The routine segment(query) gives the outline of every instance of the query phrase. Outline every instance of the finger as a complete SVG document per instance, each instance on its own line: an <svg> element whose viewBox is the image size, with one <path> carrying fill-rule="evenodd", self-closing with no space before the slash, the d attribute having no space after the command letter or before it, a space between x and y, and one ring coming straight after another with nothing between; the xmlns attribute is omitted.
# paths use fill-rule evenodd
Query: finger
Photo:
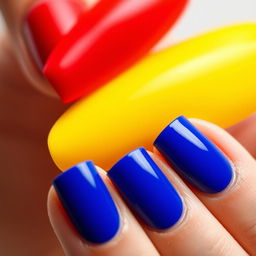
<svg viewBox="0 0 256 256"><path fill-rule="evenodd" d="M44 25L41 22L41 29L39 26L36 33L40 33L39 39L43 53L50 51L64 34L68 33L82 13L85 11L86 6L83 0L65 0L61 1L49 0L22 0L18 1L14 0L0 0L0 6L9 31L12 37L11 41L20 65L26 76L29 80L36 88L45 93L57 97L55 92L46 80L41 74L40 70L33 57L35 52L28 43L29 41L26 37L26 24L25 20L32 6L44 6L48 5L48 8L41 8L40 19L45 19ZM47 29L42 27L47 24ZM52 20L54 16L55 22ZM88 0L89 3L93 1ZM47 37L46 41L44 37Z"/></svg>
<svg viewBox="0 0 256 256"><path fill-rule="evenodd" d="M223 224L244 247L252 255L256 254L256 196L256 190L255 186L256 180L256 162L251 156L238 142L222 129L212 124L195 119L194 123L219 147L232 162L234 167L233 168L236 178L234 182L228 190L223 192L223 194L214 198L208 197L199 193L199 197Z"/></svg>
<svg viewBox="0 0 256 256"><path fill-rule="evenodd" d="M181 176L189 182L193 191L206 206L234 237L246 250L251 255L256 254L256 214L256 191L255 187L256 177L256 165L255 161L252 157L232 136L222 129L212 124L199 120L191 119L199 130L184 117L179 117L166 128L159 136L155 142L156 147Z"/></svg>
<svg viewBox="0 0 256 256"><path fill-rule="evenodd" d="M187 0L175 0L147 1L147 4L136 1L99 1L99 4L91 10L88 5L80 0L61 0L57 1L49 0L40 0L33 3L25 16L25 22L23 22L23 36L31 53L36 61L37 65L54 88L64 103L69 103L89 94L124 71L147 53L160 39L169 29L174 23L188 2ZM4 11L8 21L14 17L9 11ZM119 54L113 54L113 49L118 49ZM16 7L12 3L9 8ZM126 42L129 37L129 43Z"/></svg>
<svg viewBox="0 0 256 256"><path fill-rule="evenodd" d="M58 177L54 182L55 191L52 187L49 194L48 211L52 225L61 244L64 250L67 255L89 255L93 256L102 255L116 256L145 255L154 256L159 254L136 220L112 188L104 172L100 170L102 179L91 162L85 162L74 167ZM107 186L111 194L108 192Z"/></svg>
<svg viewBox="0 0 256 256"><path fill-rule="evenodd" d="M134 213L139 219L146 232L162 256L173 255L181 256L184 255L202 255L206 256L211 255L248 255L207 209L193 194L183 182L160 159L153 155L154 161L150 155L142 147L131 152L119 161L108 173L108 175Z"/></svg>
<svg viewBox="0 0 256 256"><path fill-rule="evenodd" d="M253 114L246 119L228 128L227 131L239 141L250 153L255 159L256 157L256 113Z"/></svg>

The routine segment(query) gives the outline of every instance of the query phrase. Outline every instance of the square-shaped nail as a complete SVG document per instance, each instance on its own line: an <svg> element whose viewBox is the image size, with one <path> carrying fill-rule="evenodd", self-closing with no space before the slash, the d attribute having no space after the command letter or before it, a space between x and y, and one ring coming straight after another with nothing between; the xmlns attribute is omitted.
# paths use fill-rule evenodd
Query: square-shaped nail
<svg viewBox="0 0 256 256"><path fill-rule="evenodd" d="M189 182L200 190L207 193L217 193L223 191L231 183L233 176L232 166L226 157L212 142L187 120L184 116L180 116L167 126L161 133L155 141L154 145L158 150L176 170L180 175L186 178Z"/></svg>
<svg viewBox="0 0 256 256"><path fill-rule="evenodd" d="M106 186L97 172L96 169L91 161L79 164L58 176L53 183L58 196L73 224L84 239L93 243L103 243L112 239L118 231L119 227L119 214L114 202Z"/></svg>
<svg viewBox="0 0 256 256"><path fill-rule="evenodd" d="M79 0L37 0L32 6L29 10L27 14L24 26L24 34L27 44L27 45L39 67L42 68L44 65L50 54L57 44L74 26L83 13L87 10L86 4Z"/></svg>
<svg viewBox="0 0 256 256"><path fill-rule="evenodd" d="M140 148L131 152L123 158L115 165L112 168L108 173L108 175L121 194L135 214L141 218L147 225L155 229L159 229L160 230L169 228L179 221L183 212L183 203L181 198L173 186L144 148Z"/></svg>

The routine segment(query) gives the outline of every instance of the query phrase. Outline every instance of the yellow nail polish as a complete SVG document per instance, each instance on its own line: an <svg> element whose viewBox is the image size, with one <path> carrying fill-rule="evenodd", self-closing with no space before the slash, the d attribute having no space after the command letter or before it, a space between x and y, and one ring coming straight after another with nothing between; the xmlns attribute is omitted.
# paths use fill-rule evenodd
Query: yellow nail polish
<svg viewBox="0 0 256 256"><path fill-rule="evenodd" d="M74 105L56 122L49 135L49 146L53 159L60 169L64 170L77 163L91 158L97 165L107 168L126 153L135 148L142 146L151 149L152 143L162 129L174 118L180 115L205 119L216 123L224 127L228 126L244 118L256 110L256 84L255 80L256 68L256 23L237 25L215 31L190 40L153 55L149 56L132 68L87 98L81 100Z"/></svg>

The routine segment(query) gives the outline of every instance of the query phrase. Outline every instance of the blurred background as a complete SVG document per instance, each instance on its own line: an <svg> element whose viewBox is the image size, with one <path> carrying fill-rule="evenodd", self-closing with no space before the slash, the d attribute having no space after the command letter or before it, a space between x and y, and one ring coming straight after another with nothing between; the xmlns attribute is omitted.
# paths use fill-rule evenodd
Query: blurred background
<svg viewBox="0 0 256 256"><path fill-rule="evenodd" d="M172 42L176 42L186 38L208 30L212 28L217 27L224 24L230 24L235 22L248 21L256 21L256 0L190 0L190 4L185 14L171 34L166 37L158 46L157 48L161 48L166 46L171 39ZM0 15L0 33L3 33L4 29L4 24Z"/></svg>
<svg viewBox="0 0 256 256"><path fill-rule="evenodd" d="M230 24L235 22L246 21L256 21L256 0L190 0L191 3L184 16L177 25L172 35L175 40L180 40L185 38L219 26L223 24Z"/></svg>
<svg viewBox="0 0 256 256"><path fill-rule="evenodd" d="M190 0L190 4L181 20L180 20L173 31L159 44L157 48L162 48L166 46L171 41L175 43L186 38L196 35L208 30L227 24L231 24L241 22L249 22L251 21L256 22L256 0Z"/></svg>

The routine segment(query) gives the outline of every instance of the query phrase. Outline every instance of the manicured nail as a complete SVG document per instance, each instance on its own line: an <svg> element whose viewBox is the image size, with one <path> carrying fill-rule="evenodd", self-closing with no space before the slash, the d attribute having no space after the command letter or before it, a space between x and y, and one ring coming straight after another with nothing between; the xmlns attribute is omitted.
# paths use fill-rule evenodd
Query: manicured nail
<svg viewBox="0 0 256 256"><path fill-rule="evenodd" d="M120 160L108 173L108 175L121 194L127 202L132 210L149 226L155 229L159 229L160 230L170 228L181 218L183 211L183 203L178 193L157 165L148 154L144 148L140 148L133 151Z"/></svg>
<svg viewBox="0 0 256 256"><path fill-rule="evenodd" d="M53 183L58 196L73 224L84 239L93 243L103 243L112 239L118 231L120 221L118 211L112 198L100 176L97 172L92 162L89 161L79 164L58 176Z"/></svg>
<svg viewBox="0 0 256 256"><path fill-rule="evenodd" d="M86 9L86 5L80 0L44 0L36 2L31 8L27 14L25 24L25 28L24 32L28 47L40 68L41 68L54 48L61 38L69 32L76 23L78 19L81 15Z"/></svg>
<svg viewBox="0 0 256 256"><path fill-rule="evenodd" d="M148 0L144 1L132 0L127 1L121 0L113 1L101 1L85 15L80 19L74 28L58 45L51 55L44 68L44 74L58 93L63 102L67 103L78 99L91 93L111 80L132 65L146 54L159 41L175 22L188 2L188 0Z"/></svg>
<svg viewBox="0 0 256 256"><path fill-rule="evenodd" d="M212 142L190 123L183 115L174 121L166 127L155 141L154 145L159 151L175 169L178 173L184 177L195 186L202 191L208 193L215 193L223 191L230 183L233 176L232 166L224 155Z"/></svg>

